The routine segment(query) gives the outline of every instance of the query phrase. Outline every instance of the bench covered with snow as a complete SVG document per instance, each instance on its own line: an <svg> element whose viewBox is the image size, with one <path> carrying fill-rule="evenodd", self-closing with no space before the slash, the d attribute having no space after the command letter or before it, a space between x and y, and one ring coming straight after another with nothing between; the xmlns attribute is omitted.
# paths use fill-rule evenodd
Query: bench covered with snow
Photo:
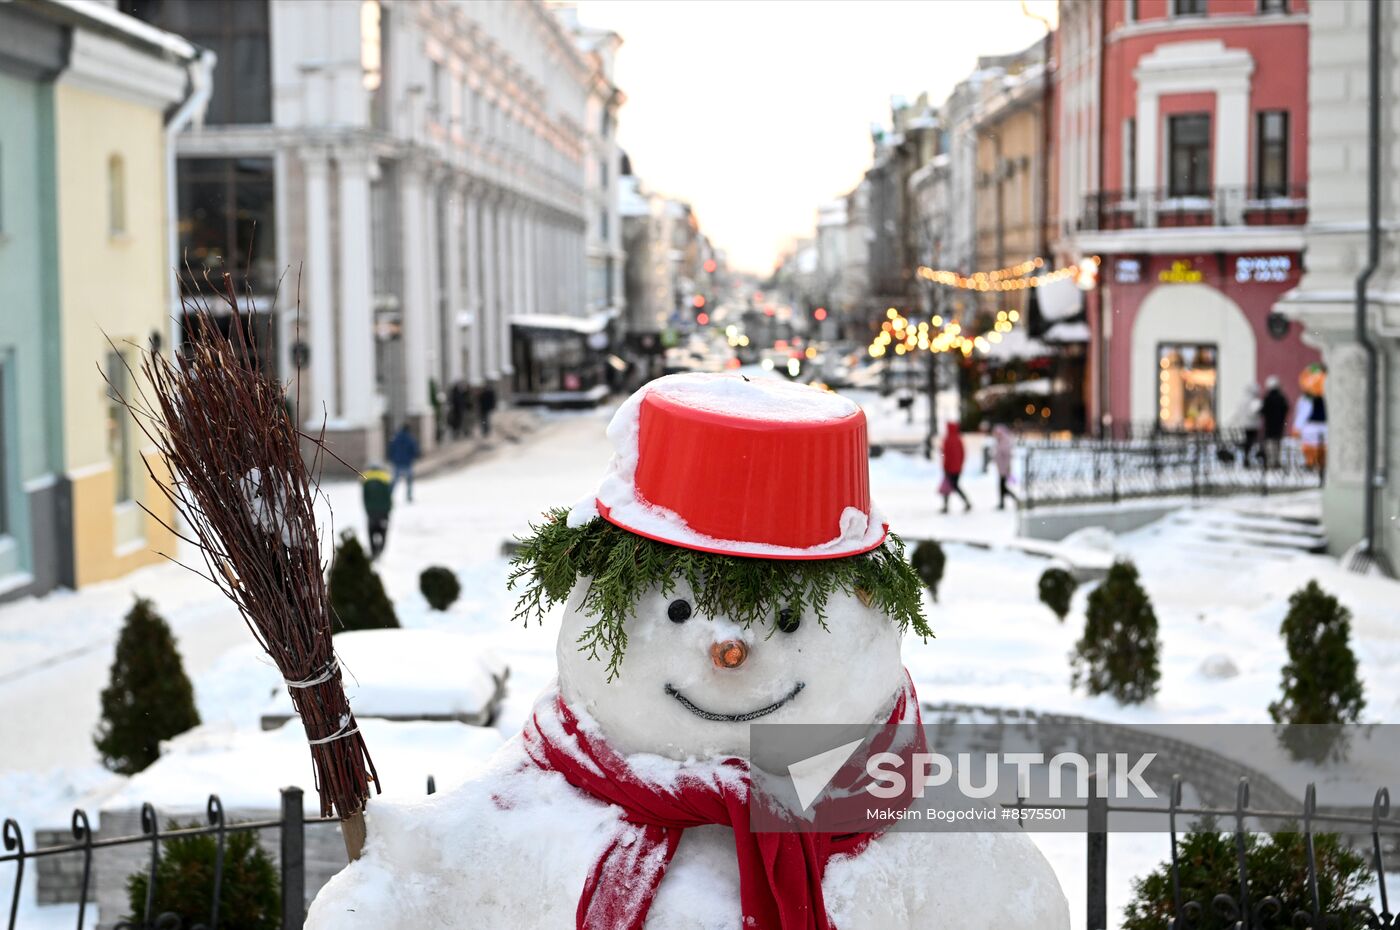
<svg viewBox="0 0 1400 930"><path fill-rule="evenodd" d="M376 718L400 721L452 721L486 727L493 723L504 695L509 670L503 662L480 649L478 641L466 635L438 630L414 629L388 629L338 633L333 640L342 668L346 691L357 719ZM264 729L279 727L294 716L291 697L281 688L261 718Z"/></svg>

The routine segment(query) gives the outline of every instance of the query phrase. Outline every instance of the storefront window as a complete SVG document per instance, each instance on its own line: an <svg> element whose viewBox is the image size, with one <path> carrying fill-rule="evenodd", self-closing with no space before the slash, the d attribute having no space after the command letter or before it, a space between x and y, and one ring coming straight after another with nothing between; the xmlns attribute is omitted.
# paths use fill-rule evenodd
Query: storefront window
<svg viewBox="0 0 1400 930"><path fill-rule="evenodd" d="M191 271L200 276L207 270L213 277L226 271L234 274L237 289L243 291L242 273L246 272L253 293L269 293L277 282L274 206L274 170L271 158L181 158L178 171L181 261L187 263Z"/></svg>
<svg viewBox="0 0 1400 930"><path fill-rule="evenodd" d="M1257 196L1261 198L1286 196L1288 191L1288 111L1265 111L1257 114L1257 166L1256 170Z"/></svg>
<svg viewBox="0 0 1400 930"><path fill-rule="evenodd" d="M1218 424L1216 390L1217 382L1217 346L1201 344L1164 344L1159 346L1158 428L1164 431L1214 431Z"/></svg>

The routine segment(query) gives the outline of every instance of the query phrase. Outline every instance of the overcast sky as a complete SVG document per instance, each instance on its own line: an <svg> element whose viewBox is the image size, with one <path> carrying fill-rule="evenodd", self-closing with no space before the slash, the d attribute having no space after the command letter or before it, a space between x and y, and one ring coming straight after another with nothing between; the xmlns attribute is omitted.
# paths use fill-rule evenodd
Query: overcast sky
<svg viewBox="0 0 1400 930"><path fill-rule="evenodd" d="M714 244L727 252L733 267L766 274L792 237L811 233L818 204L842 194L857 184L870 161L869 125L888 122L890 95L900 94L911 100L927 89L937 104L972 68L978 55L1017 51L1044 35L1042 23L1022 15L1019 0L666 0L577 0L582 22L614 30L623 38L615 78L628 99L620 115L619 135L637 173L650 190L689 200ZM1054 0L1031 0L1033 12L1054 16Z"/></svg>

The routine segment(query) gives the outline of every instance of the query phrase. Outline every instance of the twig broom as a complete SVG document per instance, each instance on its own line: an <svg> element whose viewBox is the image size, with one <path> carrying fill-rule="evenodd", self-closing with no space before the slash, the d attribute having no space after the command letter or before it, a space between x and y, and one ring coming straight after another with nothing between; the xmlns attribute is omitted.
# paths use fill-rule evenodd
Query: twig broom
<svg viewBox="0 0 1400 930"><path fill-rule="evenodd" d="M332 644L332 619L315 511L325 436L305 436L291 419L285 387L259 370L253 337L245 327L231 279L226 273L217 286L207 280L229 317L227 334L197 287L182 286L182 308L197 334L173 360L154 349L144 352L132 397L119 397L170 467L170 477L158 476L149 461L147 468L186 526L189 536L149 510L169 531L200 549L207 571L186 565L215 584L235 603L252 633L282 674L308 740L323 817L338 816L349 858L358 858L365 839L364 808L378 776L348 702ZM317 449L309 468L302 454L303 438Z"/></svg>

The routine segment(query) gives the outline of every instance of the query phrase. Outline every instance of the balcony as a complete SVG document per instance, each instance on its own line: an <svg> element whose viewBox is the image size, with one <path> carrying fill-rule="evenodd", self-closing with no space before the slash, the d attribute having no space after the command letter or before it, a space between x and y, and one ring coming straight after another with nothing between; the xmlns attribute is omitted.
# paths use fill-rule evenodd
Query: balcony
<svg viewBox="0 0 1400 930"><path fill-rule="evenodd" d="M1103 191L1087 195L1077 228L1082 232L1098 233L1144 230L1179 230L1200 227L1300 227L1306 223L1308 212L1306 185L1291 185L1279 192L1262 195L1254 188L1234 187L1219 188L1200 194L1184 195L1174 194L1163 188L1133 191Z"/></svg>

